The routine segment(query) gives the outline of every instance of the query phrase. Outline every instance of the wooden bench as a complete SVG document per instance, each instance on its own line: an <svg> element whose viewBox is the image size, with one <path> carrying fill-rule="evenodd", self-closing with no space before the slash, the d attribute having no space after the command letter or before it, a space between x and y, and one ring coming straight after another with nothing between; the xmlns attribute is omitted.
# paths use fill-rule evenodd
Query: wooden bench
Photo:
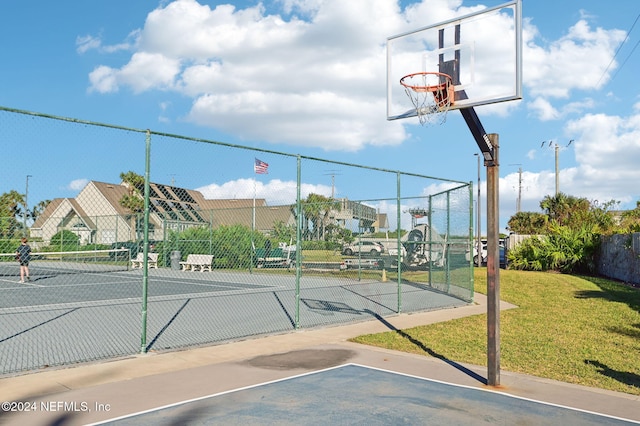
<svg viewBox="0 0 640 426"><path fill-rule="evenodd" d="M141 251L135 259L131 259L131 268L134 269L138 268L142 269L144 264L144 255ZM157 269L158 257L158 253L148 253L148 267Z"/></svg>
<svg viewBox="0 0 640 426"><path fill-rule="evenodd" d="M191 270L196 272L198 269L202 272L207 271L212 271L213 255L201 254L188 254L186 261L179 262L183 271Z"/></svg>

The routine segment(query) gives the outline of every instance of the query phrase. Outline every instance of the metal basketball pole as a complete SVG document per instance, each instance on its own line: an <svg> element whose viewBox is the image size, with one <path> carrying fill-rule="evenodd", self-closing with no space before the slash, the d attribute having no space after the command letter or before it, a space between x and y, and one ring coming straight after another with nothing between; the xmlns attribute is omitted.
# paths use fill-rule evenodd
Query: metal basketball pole
<svg viewBox="0 0 640 426"><path fill-rule="evenodd" d="M499 139L497 134L487 134L484 129L474 109L471 107L460 110L484 158L484 163L487 169L487 315L487 385L497 387L500 383L500 288L499 265L499 164L498 159Z"/></svg>
<svg viewBox="0 0 640 426"><path fill-rule="evenodd" d="M487 165L487 248L488 255L487 262L487 339L488 385L495 386L500 385L500 309L499 228L499 164L498 160L499 148L499 142L497 133L488 135L493 146L493 163Z"/></svg>

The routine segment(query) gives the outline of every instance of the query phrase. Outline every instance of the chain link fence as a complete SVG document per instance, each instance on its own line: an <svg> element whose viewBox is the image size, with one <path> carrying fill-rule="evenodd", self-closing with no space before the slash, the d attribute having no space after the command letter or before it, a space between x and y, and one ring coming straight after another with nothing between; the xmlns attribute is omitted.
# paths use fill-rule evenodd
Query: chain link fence
<svg viewBox="0 0 640 426"><path fill-rule="evenodd" d="M0 219L0 316L0 365L4 374L150 352L221 343L256 336L379 318L403 313L447 308L469 304L473 298L473 272L470 257L472 218L472 186L468 183L211 141L0 108L0 136L8 158L19 159L25 145L38 141L51 149L5 167L7 175L20 175L20 180L3 179ZM66 139L85 140L88 153L59 154ZM26 240L31 252L15 258L22 238ZM107 166L101 159L118 152L118 166Z"/></svg>

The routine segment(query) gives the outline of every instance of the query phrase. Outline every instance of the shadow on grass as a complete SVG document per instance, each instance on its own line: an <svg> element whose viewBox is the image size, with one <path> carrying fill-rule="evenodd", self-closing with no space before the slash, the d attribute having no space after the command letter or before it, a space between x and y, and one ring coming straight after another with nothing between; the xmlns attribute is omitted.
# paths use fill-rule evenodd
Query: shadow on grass
<svg viewBox="0 0 640 426"><path fill-rule="evenodd" d="M579 277L594 284L599 287L602 291L586 290L576 292L576 298L598 298L614 302L625 303L632 309L635 311L640 312L640 289L607 279L597 277L581 276Z"/></svg>
<svg viewBox="0 0 640 426"><path fill-rule="evenodd" d="M371 311L365 310L392 331L406 339L432 357L439 359L481 383L487 386L488 382L487 379L460 364L455 362L436 352L430 348L424 345L424 343L416 339L404 331L396 328L383 317Z"/></svg>
<svg viewBox="0 0 640 426"><path fill-rule="evenodd" d="M640 375L634 373L622 371L615 370L610 368L606 365L594 360L584 360L585 364L594 366L598 369L598 373L611 378L623 384L640 388Z"/></svg>

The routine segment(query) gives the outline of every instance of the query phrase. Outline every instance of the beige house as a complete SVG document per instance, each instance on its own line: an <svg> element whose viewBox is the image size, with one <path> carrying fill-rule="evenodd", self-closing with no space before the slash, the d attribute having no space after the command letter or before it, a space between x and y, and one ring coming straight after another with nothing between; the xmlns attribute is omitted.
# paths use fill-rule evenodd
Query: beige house
<svg viewBox="0 0 640 426"><path fill-rule="evenodd" d="M276 223L281 222L287 225L295 225L295 219L289 206L267 206L265 199L232 199L208 200L198 191L160 184L150 183L149 226L149 238L153 240L163 240L167 230L181 231L194 226L211 226L215 228L224 225L232 225L239 224L252 227L267 234L273 230ZM130 192L126 183L116 184L90 181L75 198L61 198L52 200L31 228L31 237L42 239L46 245L55 234L63 230L68 230L74 233L80 238L81 244L111 244L124 241L132 241L140 239L143 231L143 214L135 215L120 205L120 200Z"/></svg>

